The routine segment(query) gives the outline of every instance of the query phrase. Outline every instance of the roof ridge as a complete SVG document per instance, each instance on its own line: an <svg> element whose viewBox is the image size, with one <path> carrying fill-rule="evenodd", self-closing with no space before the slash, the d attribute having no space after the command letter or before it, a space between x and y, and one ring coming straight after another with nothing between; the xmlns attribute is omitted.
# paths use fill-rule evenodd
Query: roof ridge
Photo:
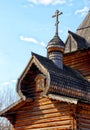
<svg viewBox="0 0 90 130"><path fill-rule="evenodd" d="M85 40L84 37L81 36L76 33L72 32L73 31L68 30L68 33L71 34L75 35L84 40Z"/></svg>
<svg viewBox="0 0 90 130"><path fill-rule="evenodd" d="M31 55L34 56L40 56L40 57L48 59L48 58L39 54L32 52L31 51Z"/></svg>
<svg viewBox="0 0 90 130"><path fill-rule="evenodd" d="M51 63L53 67L54 64L54 70L52 71L56 71L54 72L59 73L60 70L61 72L61 73L67 76L68 78L68 76L75 79L79 78L77 79L82 80L86 81L86 80L81 73L74 69L73 69L70 67L63 64L64 66L64 67L63 71L56 66L52 61L53 60L51 60L46 57L40 55L32 52L33 55L37 57L36 58L40 61L43 66L46 64L42 64L42 60L44 61L45 59L47 63L48 61L50 65ZM73 72L74 76L71 76ZM47 68L51 70L50 71L52 70L49 68ZM68 74L67 72L68 69ZM42 57L43 59L41 59ZM45 67L46 67L46 66L45 65ZM78 77L78 75L79 75L79 76Z"/></svg>
<svg viewBox="0 0 90 130"><path fill-rule="evenodd" d="M77 31L80 30L90 28L90 26L85 26L87 27L78 28Z"/></svg>
<svg viewBox="0 0 90 130"><path fill-rule="evenodd" d="M88 21L90 17L90 9L87 14L79 26L76 30L78 31L79 30L86 29L90 27L90 22L88 22Z"/></svg>

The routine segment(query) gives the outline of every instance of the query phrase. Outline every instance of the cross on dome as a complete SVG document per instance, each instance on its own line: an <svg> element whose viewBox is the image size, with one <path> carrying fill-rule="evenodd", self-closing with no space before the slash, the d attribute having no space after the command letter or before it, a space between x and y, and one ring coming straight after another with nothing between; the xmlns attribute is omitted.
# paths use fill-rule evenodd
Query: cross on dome
<svg viewBox="0 0 90 130"><path fill-rule="evenodd" d="M58 19L59 15L63 14L63 13L57 10L56 10L55 14L51 17L53 18L56 17L56 25L55 23L56 29L56 34L54 35L58 36L58 26L59 22Z"/></svg>

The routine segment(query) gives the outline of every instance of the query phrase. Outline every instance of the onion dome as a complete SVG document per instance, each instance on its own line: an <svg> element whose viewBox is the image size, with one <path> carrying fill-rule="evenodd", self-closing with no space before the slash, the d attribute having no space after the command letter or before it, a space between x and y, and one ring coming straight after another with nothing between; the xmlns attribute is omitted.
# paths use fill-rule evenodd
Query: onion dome
<svg viewBox="0 0 90 130"><path fill-rule="evenodd" d="M58 17L61 13L62 15L62 12L60 12L57 10L56 9L55 15L54 15L51 17L56 17L56 25L55 23L56 27L56 31L55 35L49 42L47 46L47 55L49 59L53 61L58 68L63 69L63 59L64 47L64 43L63 42L58 35L58 23L59 25Z"/></svg>
<svg viewBox="0 0 90 130"><path fill-rule="evenodd" d="M56 35L53 37L54 38L50 40L47 46L47 49L48 53L52 51L59 51L64 52L64 43L63 42L58 35Z"/></svg>

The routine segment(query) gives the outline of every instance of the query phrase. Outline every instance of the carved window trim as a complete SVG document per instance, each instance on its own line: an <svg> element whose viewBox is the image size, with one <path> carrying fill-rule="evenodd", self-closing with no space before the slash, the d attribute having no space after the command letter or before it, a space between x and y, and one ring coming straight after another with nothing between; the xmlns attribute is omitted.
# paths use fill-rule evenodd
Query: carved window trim
<svg viewBox="0 0 90 130"><path fill-rule="evenodd" d="M46 83L45 76L42 74L38 74L35 79L36 85L36 91L39 91L44 90ZM40 85L41 83L41 87Z"/></svg>

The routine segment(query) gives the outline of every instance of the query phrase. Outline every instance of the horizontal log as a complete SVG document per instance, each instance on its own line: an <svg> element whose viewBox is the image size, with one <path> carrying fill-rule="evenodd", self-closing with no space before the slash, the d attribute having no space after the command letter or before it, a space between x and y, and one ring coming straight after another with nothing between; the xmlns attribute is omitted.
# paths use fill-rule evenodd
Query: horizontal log
<svg viewBox="0 0 90 130"><path fill-rule="evenodd" d="M90 124L90 120L81 118L79 118L77 119L78 123L81 122L79 123Z"/></svg>
<svg viewBox="0 0 90 130"><path fill-rule="evenodd" d="M88 56L88 52L86 51L85 50L82 54L82 52L78 52L66 54L64 54L64 59L66 59L74 57L76 58L80 58L85 56L86 58ZM69 58L67 58L67 57L68 57Z"/></svg>
<svg viewBox="0 0 90 130"><path fill-rule="evenodd" d="M83 115L81 114L76 114L77 119L78 118L81 118L90 120L90 115L86 114L83 113Z"/></svg>
<svg viewBox="0 0 90 130"><path fill-rule="evenodd" d="M76 125L80 128L85 128L88 129L86 128L90 129L90 124L87 124L80 122Z"/></svg>
<svg viewBox="0 0 90 130"><path fill-rule="evenodd" d="M74 60L70 59L66 60L68 61L64 61L67 65L69 64L72 65L70 64L74 65L78 65L77 64L79 65L84 64L88 64L89 63L89 59L86 59L86 56L84 61L84 57L83 59L72 59ZM69 61L71 60L71 62Z"/></svg>
<svg viewBox="0 0 90 130"><path fill-rule="evenodd" d="M42 119L51 118L53 117L54 118L62 116L68 116L72 115L72 112L67 111L67 112L62 113L64 112L60 113L55 113L57 112L53 113L55 112L47 114L44 115L44 114L34 116L26 115L25 117L19 118L21 117L16 117L16 122L21 122L27 119L34 120L38 120Z"/></svg>
<svg viewBox="0 0 90 130"><path fill-rule="evenodd" d="M72 130L72 126L70 125L66 125L64 126L57 126L59 127L55 126L51 127L39 128L34 128L36 129L32 128L31 130ZM30 129L26 127L22 128L23 127L19 128L21 127L15 129L18 130L26 130L24 129L30 130Z"/></svg>
<svg viewBox="0 0 90 130"><path fill-rule="evenodd" d="M26 107L31 105L35 105L39 104L39 105L51 103L51 104L54 103L61 103L61 102L56 100L52 100L48 98L43 98L45 97L41 98L43 97L35 97L33 102L30 102L30 105L29 103L25 106L22 108L21 109L27 108ZM66 104L62 102L61 106L62 104Z"/></svg>
<svg viewBox="0 0 90 130"><path fill-rule="evenodd" d="M49 106L52 104L45 106L43 106L41 107L40 105L40 109L38 106L32 109L30 108L31 109L27 109L27 111L23 110L20 111L20 109L17 113L17 115L21 115L25 113L25 114L28 113L39 112L52 111L50 110L58 112L62 112L67 110L70 111L70 107L65 106L67 107L64 106L64 107L57 106L59 107L51 106L51 109Z"/></svg>
<svg viewBox="0 0 90 130"><path fill-rule="evenodd" d="M30 118L28 119L23 120L25 121L20 122L16 122L15 125L16 126L23 126L36 124L40 124L48 122L53 122L51 123L59 121L61 121L59 122L68 120L71 121L72 120L71 116L61 116L63 117L58 117L52 118L54 117L43 119L45 118L36 120L30 120Z"/></svg>
<svg viewBox="0 0 90 130"><path fill-rule="evenodd" d="M61 109L61 110L65 108L66 110L66 108L69 109L71 108L69 105L65 104L62 105L57 103L57 102L53 104L49 102L45 102L47 103L34 104L30 104L32 105L25 107L25 108L18 111L17 110L17 114L19 114L26 111L27 112L31 110L31 112L36 111L41 111L47 109L51 109L56 108L57 109ZM32 108L33 108L33 109L32 110Z"/></svg>
<svg viewBox="0 0 90 130"><path fill-rule="evenodd" d="M81 102L77 105L83 108L82 109L90 111L90 104L82 103Z"/></svg>
<svg viewBox="0 0 90 130"><path fill-rule="evenodd" d="M68 113L72 113L72 112L70 112L69 110L62 110L62 111L57 111L57 110L45 110L41 112L39 111L39 112L34 112L33 113L31 112L31 113L25 113L25 114L23 113L22 115L19 115L18 116L16 115L16 117L17 119L27 118L28 116L32 118L33 117L34 118L35 116L38 116L38 117L43 116L43 118L46 117L47 115L52 114L54 113L55 114L55 113L58 113L59 116L63 114L64 115ZM24 115L23 114L24 114ZM53 116L54 116L54 115Z"/></svg>
<svg viewBox="0 0 90 130"><path fill-rule="evenodd" d="M77 130L90 130L90 129L86 128L79 127Z"/></svg>
<svg viewBox="0 0 90 130"><path fill-rule="evenodd" d="M53 122L52 124L52 122L40 124L36 124L32 125L26 127L26 129L31 129L35 128L33 129L37 128L41 129L42 128L55 126L59 127L57 126L62 126L64 128L65 125L69 125L73 122L69 121L60 121L62 122L58 121L60 122L56 121L58 122ZM22 128L24 127L26 126L22 126ZM19 128L18 126L17 128Z"/></svg>

